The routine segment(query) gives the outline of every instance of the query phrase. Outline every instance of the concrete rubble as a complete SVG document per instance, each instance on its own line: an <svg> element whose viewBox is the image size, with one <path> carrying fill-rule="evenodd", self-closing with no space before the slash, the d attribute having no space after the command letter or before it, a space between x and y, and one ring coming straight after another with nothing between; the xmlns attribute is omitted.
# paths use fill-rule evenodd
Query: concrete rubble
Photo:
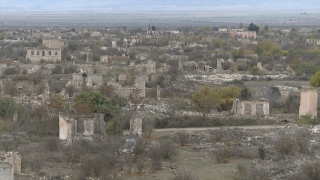
<svg viewBox="0 0 320 180"><path fill-rule="evenodd" d="M185 75L184 77L189 80L201 82L212 82L218 84L220 84L233 81L236 80L244 80L248 81L253 80L285 80L289 78L291 76L283 74L273 75L269 75L259 76L247 74L241 74L235 73L233 74L222 74L202 75Z"/></svg>

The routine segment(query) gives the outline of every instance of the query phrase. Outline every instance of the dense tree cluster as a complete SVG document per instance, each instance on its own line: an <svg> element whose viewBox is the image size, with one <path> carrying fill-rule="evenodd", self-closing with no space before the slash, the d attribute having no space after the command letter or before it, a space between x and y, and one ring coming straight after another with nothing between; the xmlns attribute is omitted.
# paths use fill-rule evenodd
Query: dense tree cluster
<svg viewBox="0 0 320 180"><path fill-rule="evenodd" d="M260 27L254 24L255 23L250 23L248 27L248 30L251 31L256 31L258 34Z"/></svg>

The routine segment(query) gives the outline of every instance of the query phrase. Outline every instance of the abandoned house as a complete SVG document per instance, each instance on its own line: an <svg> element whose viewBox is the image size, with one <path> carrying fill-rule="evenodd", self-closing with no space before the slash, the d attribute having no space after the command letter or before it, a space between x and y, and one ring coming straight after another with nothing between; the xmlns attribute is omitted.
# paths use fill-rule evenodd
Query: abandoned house
<svg viewBox="0 0 320 180"><path fill-rule="evenodd" d="M90 141L94 139L100 139L106 136L105 123L104 119L104 115L102 114L83 115L76 118L66 116L66 115L59 114L59 139L65 142L65 144L70 144L76 141L83 140L88 140Z"/></svg>
<svg viewBox="0 0 320 180"><path fill-rule="evenodd" d="M77 74L72 74L72 79L67 82L66 86L72 85L76 87L77 88L81 88L84 84L84 82L87 87L90 87L94 89L97 89L101 87L103 83L103 79L102 75L92 74L87 75L87 77L85 78L81 76L83 75Z"/></svg>
<svg viewBox="0 0 320 180"><path fill-rule="evenodd" d="M42 61L40 60L51 61L55 61L53 62L61 61L61 49L48 49L44 50L36 49L29 49L27 50L26 59L28 59L33 63L38 63Z"/></svg>
<svg viewBox="0 0 320 180"><path fill-rule="evenodd" d="M231 38L232 37L240 37L246 39L247 39L251 38L256 39L256 31L241 31L243 32L237 31L230 31Z"/></svg>
<svg viewBox="0 0 320 180"><path fill-rule="evenodd" d="M306 43L311 44L313 44L320 45L320 40L316 39L306 39Z"/></svg>
<svg viewBox="0 0 320 180"><path fill-rule="evenodd" d="M267 101L242 101L238 99L235 99L233 102L233 110L235 115L240 116L244 115L251 116L257 116L259 117L264 116L268 116L269 114L269 102Z"/></svg>
<svg viewBox="0 0 320 180"><path fill-rule="evenodd" d="M314 117L317 116L317 90L305 90L301 91L300 99L299 116L304 115L308 115L308 114Z"/></svg>

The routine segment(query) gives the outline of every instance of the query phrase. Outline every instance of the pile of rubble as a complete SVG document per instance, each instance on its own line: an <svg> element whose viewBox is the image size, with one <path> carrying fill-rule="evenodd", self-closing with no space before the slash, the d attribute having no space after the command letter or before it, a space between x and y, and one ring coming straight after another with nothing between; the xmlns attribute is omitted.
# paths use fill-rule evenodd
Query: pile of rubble
<svg viewBox="0 0 320 180"><path fill-rule="evenodd" d="M274 75L265 75L261 76L246 74L242 74L236 73L234 74L222 74L202 75L185 75L185 78L189 80L195 81L208 82L212 82L218 84L220 84L233 81L236 80L253 81L254 80L285 80L289 78L289 76L287 75L282 74Z"/></svg>
<svg viewBox="0 0 320 180"><path fill-rule="evenodd" d="M280 91L287 91L296 92L300 92L300 88L296 87L294 87L283 85L275 85L277 86L273 86L279 88Z"/></svg>

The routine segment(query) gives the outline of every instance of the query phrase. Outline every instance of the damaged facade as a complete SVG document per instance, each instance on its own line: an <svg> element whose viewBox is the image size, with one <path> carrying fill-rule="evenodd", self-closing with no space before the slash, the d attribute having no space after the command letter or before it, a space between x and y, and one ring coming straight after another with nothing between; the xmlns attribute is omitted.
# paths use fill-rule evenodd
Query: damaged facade
<svg viewBox="0 0 320 180"><path fill-rule="evenodd" d="M59 139L65 142L65 144L70 144L76 141L83 140L88 140L90 141L94 139L100 139L106 136L106 134L104 118L103 114L84 115L79 117L76 119L72 117L68 117L64 115L60 114L59 115Z"/></svg>
<svg viewBox="0 0 320 180"><path fill-rule="evenodd" d="M304 115L310 115L314 117L318 116L317 115L317 90L303 90L305 91L301 91L300 102L299 112L299 116Z"/></svg>
<svg viewBox="0 0 320 180"><path fill-rule="evenodd" d="M100 75L96 74L88 74L86 78L82 77L82 75L78 74L72 74L72 79L67 82L66 86L73 85L77 88L81 88L84 84L84 82L87 87L90 87L94 89L97 89L101 87L103 83L103 78L101 74Z"/></svg>
<svg viewBox="0 0 320 180"><path fill-rule="evenodd" d="M0 179L3 180L13 180L15 179L14 176L17 175L21 174L21 155L17 152L0 152Z"/></svg>
<svg viewBox="0 0 320 180"><path fill-rule="evenodd" d="M133 116L130 120L130 134L132 135L141 136L142 134L142 125L143 123L141 115L140 116L138 112L137 114L133 115Z"/></svg>
<svg viewBox="0 0 320 180"><path fill-rule="evenodd" d="M247 39L247 38L251 38L256 39L256 31L230 31L231 38L232 37L239 37Z"/></svg>
<svg viewBox="0 0 320 180"><path fill-rule="evenodd" d="M155 74L156 72L156 62L152 61L153 60L148 60L147 63L147 74Z"/></svg>
<svg viewBox="0 0 320 180"><path fill-rule="evenodd" d="M139 92L136 95L142 98L146 98L145 97L146 92L145 81L138 82L133 86L123 86L118 83L117 83L114 81L110 81L106 84L114 87L114 89L115 93L122 97L128 98L132 93L136 93L133 91Z"/></svg>
<svg viewBox="0 0 320 180"><path fill-rule="evenodd" d="M38 63L42 60L51 61L58 62L56 61L61 61L61 49L47 49L43 50L37 49L29 49L27 50L26 59L28 59L33 63Z"/></svg>
<svg viewBox="0 0 320 180"><path fill-rule="evenodd" d="M64 42L63 42L59 40L53 40L55 39L48 40L44 40L43 38L42 43L43 45L51 49L60 49L64 46Z"/></svg>
<svg viewBox="0 0 320 180"><path fill-rule="evenodd" d="M233 102L233 110L235 115L240 116L244 115L253 116L268 116L269 114L269 102L267 101L242 101L238 99L235 99Z"/></svg>

